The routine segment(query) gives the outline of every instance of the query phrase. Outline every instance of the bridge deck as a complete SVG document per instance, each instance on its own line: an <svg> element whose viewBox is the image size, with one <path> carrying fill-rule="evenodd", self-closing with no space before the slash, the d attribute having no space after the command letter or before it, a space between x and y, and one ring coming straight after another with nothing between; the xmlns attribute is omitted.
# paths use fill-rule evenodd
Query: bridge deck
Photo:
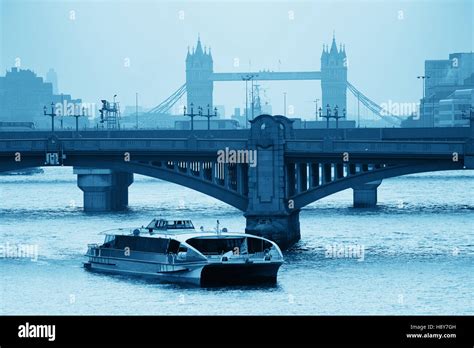
<svg viewBox="0 0 474 348"><path fill-rule="evenodd" d="M69 131L56 132L53 139L51 132L40 131L20 132L0 132L0 154L10 154L15 151L30 152L41 152L57 150L80 153L81 152L93 153L100 156L100 152L109 153L134 152L135 155L158 154L201 156L216 156L217 151L227 148L234 149L248 149L249 130L189 131L155 130L130 131L85 131L77 133ZM466 141L469 136L469 128L411 129L335 129L295 130L295 139L286 139L285 150L287 157L312 157L328 154L335 156L343 152L368 156L400 156L407 157L419 155L429 156L440 155L448 155L454 152L461 154L465 152Z"/></svg>
<svg viewBox="0 0 474 348"><path fill-rule="evenodd" d="M470 137L470 127L450 127L440 128L363 128L329 129L295 129L294 132L296 140L312 140L329 138L342 139L377 140L437 140L441 141L446 140L464 140ZM250 135L250 129L216 130L168 130L164 129L156 130L150 129L148 130L89 130L77 132L73 131L65 131L57 130L54 134L60 138L132 138L137 139L150 138L159 139L163 138L182 139L187 139L191 137L198 139L230 139L247 140ZM18 139L47 138L51 136L51 131L42 130L30 131L0 131L0 139Z"/></svg>

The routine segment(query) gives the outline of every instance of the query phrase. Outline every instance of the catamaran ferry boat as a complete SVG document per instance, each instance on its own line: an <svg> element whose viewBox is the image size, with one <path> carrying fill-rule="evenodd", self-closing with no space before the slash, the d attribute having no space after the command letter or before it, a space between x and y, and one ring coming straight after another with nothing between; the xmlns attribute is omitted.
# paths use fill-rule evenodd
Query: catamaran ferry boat
<svg viewBox="0 0 474 348"><path fill-rule="evenodd" d="M105 242L101 245L89 243L87 252L88 262L84 263L84 267L89 270L133 275L151 276L166 282L183 282L202 286L226 284L276 283L278 271L283 262L283 256L277 244L267 239L250 234L229 232L225 229L219 231L219 222L215 232L196 231L190 220L175 220L153 219L148 226L134 229L122 229L105 231Z"/></svg>

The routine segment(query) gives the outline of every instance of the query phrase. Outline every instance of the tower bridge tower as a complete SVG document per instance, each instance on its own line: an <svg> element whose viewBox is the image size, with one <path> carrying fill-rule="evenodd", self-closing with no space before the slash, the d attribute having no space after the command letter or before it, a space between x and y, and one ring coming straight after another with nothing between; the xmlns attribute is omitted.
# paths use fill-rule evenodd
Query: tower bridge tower
<svg viewBox="0 0 474 348"><path fill-rule="evenodd" d="M346 108L347 100L346 90L347 88L347 59L344 46L340 45L339 51L336 44L335 36L334 35L330 49L328 49L327 45L323 45L323 51L321 57L321 76L322 104L323 109L329 104L332 110L337 105L340 111Z"/></svg>
<svg viewBox="0 0 474 348"><path fill-rule="evenodd" d="M207 51L205 47L203 51L199 35L196 47L191 53L188 48L186 60L186 79L187 101L187 110L191 110L191 103L193 104L194 110L197 114L198 107L202 107L203 111L207 112L208 104L211 111L213 108L213 82L211 79L211 75L213 72L213 61L210 47Z"/></svg>

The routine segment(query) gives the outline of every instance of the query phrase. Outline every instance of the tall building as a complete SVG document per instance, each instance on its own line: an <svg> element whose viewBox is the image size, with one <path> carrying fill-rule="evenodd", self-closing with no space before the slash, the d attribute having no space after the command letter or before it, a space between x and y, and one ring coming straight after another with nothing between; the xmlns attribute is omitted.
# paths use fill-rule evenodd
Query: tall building
<svg viewBox="0 0 474 348"><path fill-rule="evenodd" d="M425 96L428 96L439 91L453 89L454 86L464 86L464 81L472 75L474 71L474 53L455 53L449 54L449 60L425 60L425 75L429 77L425 82Z"/></svg>
<svg viewBox="0 0 474 348"><path fill-rule="evenodd" d="M0 78L0 121L21 122L34 122L37 128L48 127L51 122L49 118L43 115L43 107L47 105L49 113L51 104L53 102L56 114L62 112L66 115L71 105L78 105L83 102L79 99L73 100L70 95L64 94L59 95L53 93L53 84L44 81L42 77L37 76L33 71L21 69L14 67L11 71L7 71L5 76ZM73 126L75 121L72 117L67 117L63 121Z"/></svg>
<svg viewBox="0 0 474 348"><path fill-rule="evenodd" d="M345 49L341 44L339 51L336 44L335 36L334 35L330 49L325 44L323 47L323 51L321 57L321 84L323 109L329 104L332 110L336 105L342 114L342 109L346 109L347 73L347 61Z"/></svg>
<svg viewBox="0 0 474 348"><path fill-rule="evenodd" d="M58 94L58 79L57 74L54 69L50 68L46 74L46 78L45 81L52 84L52 88L53 94Z"/></svg>
<svg viewBox="0 0 474 348"><path fill-rule="evenodd" d="M210 77L213 72L213 61L211 53L211 49L207 50L202 48L199 36L196 47L191 53L188 48L186 60L186 75L187 97L187 112L191 112L191 104L193 104L193 112L198 113L198 107L202 107L203 112L207 112L208 104L211 110L213 110L213 102L212 98L213 94L213 83L210 79Z"/></svg>
<svg viewBox="0 0 474 348"><path fill-rule="evenodd" d="M53 92L51 83L44 83L43 78L39 77L31 70L24 70L13 67L11 71L7 71L5 76L0 78L0 120L5 121L30 121L35 122L42 115L44 105L51 105Z"/></svg>
<svg viewBox="0 0 474 348"><path fill-rule="evenodd" d="M439 100L439 113L437 118L435 121L435 126L444 127L452 127L469 126L469 121L466 117L470 115L470 109L474 104L474 89L462 89L454 91L448 98Z"/></svg>
<svg viewBox="0 0 474 348"><path fill-rule="evenodd" d="M424 127L443 126L447 124L447 119L446 110L442 111L444 120L440 120L440 100L456 99L454 92L474 88L474 53L451 53L448 60L425 60L425 98L420 100L420 126ZM453 119L458 116L453 114L448 118ZM464 122L455 122L456 125L462 125Z"/></svg>

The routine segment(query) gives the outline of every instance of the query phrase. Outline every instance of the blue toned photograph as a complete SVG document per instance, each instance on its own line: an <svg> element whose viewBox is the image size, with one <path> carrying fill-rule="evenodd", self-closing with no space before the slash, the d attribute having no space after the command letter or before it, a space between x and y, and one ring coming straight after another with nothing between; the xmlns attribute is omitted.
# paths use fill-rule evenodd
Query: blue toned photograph
<svg viewBox="0 0 474 348"><path fill-rule="evenodd" d="M474 4L473 0L315 1L119 0L0 0L0 316L7 320L22 318L12 334L20 342L51 342L65 336L64 328L46 325L49 317L142 316L165 317L319 317L444 316L445 320L413 320L401 325L396 334L416 343L438 338L445 344L458 342L464 329L449 318L474 316Z"/></svg>

